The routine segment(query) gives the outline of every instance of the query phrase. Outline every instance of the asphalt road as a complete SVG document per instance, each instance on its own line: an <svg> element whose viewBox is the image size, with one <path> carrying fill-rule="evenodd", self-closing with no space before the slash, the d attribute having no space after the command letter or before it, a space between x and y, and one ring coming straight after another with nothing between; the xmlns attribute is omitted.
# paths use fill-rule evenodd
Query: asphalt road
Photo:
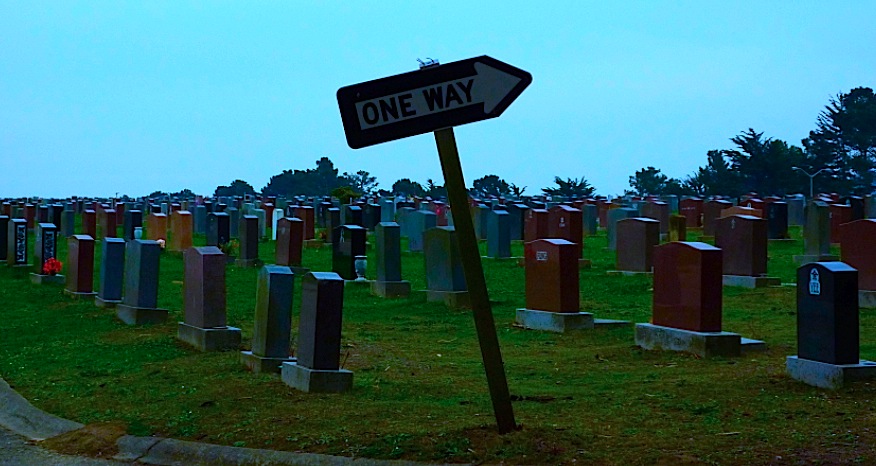
<svg viewBox="0 0 876 466"><path fill-rule="evenodd" d="M0 466L116 466L132 464L119 462L62 455L49 451L28 443L26 439L0 426Z"/></svg>

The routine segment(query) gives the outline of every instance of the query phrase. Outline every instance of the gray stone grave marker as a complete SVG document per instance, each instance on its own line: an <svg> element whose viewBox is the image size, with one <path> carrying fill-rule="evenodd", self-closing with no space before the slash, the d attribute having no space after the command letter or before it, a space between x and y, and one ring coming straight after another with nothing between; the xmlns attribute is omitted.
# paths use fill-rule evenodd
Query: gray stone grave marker
<svg viewBox="0 0 876 466"><path fill-rule="evenodd" d="M289 267L274 265L267 265L260 270L258 275L254 330L252 341L252 350L241 352L241 360L253 373L270 372L279 373L281 364L296 360L290 356L291 318L293 301L294 275Z"/></svg>

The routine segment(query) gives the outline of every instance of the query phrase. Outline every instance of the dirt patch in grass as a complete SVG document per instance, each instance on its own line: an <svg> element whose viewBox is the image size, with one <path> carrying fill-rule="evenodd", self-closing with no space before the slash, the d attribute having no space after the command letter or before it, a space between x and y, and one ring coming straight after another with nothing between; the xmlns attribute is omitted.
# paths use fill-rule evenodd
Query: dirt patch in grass
<svg viewBox="0 0 876 466"><path fill-rule="evenodd" d="M127 433L127 427L123 422L113 421L115 422L98 423L87 425L80 429L41 441L39 446L67 455L86 456L98 458L110 458L118 453L116 441Z"/></svg>

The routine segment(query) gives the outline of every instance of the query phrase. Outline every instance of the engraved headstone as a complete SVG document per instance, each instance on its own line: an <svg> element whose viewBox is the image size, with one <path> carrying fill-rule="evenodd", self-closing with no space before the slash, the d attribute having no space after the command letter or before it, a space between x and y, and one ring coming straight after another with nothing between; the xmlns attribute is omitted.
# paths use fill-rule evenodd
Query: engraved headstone
<svg viewBox="0 0 876 466"><path fill-rule="evenodd" d="M400 227L396 222L381 222L375 227L377 277L371 286L372 294L384 297L404 297L410 295L410 282L402 280L401 267L401 250Z"/></svg>
<svg viewBox="0 0 876 466"><path fill-rule="evenodd" d="M67 239L68 248L67 255L67 265L65 293L74 296L81 297L94 295L93 289L94 275L94 239L85 235L73 235Z"/></svg>
<svg viewBox="0 0 876 466"><path fill-rule="evenodd" d="M206 247L190 247L184 251L184 271L183 294L184 322L178 323L178 339L202 351L218 351L238 348L241 338L240 329L227 326L226 305L225 264L225 255L215 245Z"/></svg>
<svg viewBox="0 0 876 466"><path fill-rule="evenodd" d="M291 328L294 282L294 275L288 266L266 265L258 273L255 317L251 351L242 351L241 356L242 362L255 373L266 372L279 373L281 364L288 361L295 361L291 356Z"/></svg>
<svg viewBox="0 0 876 466"><path fill-rule="evenodd" d="M106 238L102 241L101 260L99 279L98 295L95 299L95 305L99 307L111 308L120 303L123 295L124 277L125 244L125 240L120 238Z"/></svg>
<svg viewBox="0 0 876 466"><path fill-rule="evenodd" d="M157 241L151 240L133 240L128 242L126 248L125 281L123 302L117 306L117 316L125 323L131 325L154 324L163 322L167 319L168 310L158 308L158 296L159 270L161 249Z"/></svg>

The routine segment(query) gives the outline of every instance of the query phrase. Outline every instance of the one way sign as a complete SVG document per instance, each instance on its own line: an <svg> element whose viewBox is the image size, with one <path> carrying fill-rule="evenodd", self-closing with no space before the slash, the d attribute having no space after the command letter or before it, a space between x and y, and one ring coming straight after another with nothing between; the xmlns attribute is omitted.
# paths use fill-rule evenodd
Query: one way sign
<svg viewBox="0 0 876 466"><path fill-rule="evenodd" d="M423 133L497 117L515 100L532 81L532 76L527 72L487 56L482 56L340 88L337 97L348 145L355 149Z"/></svg>

